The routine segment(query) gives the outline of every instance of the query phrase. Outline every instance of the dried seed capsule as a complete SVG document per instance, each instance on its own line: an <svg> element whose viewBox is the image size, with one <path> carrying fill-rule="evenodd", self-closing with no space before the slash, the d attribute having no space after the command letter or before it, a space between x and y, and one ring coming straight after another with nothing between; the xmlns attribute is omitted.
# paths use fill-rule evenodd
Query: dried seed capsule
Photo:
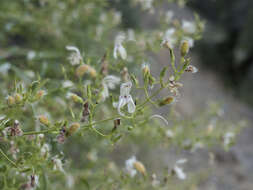
<svg viewBox="0 0 253 190"><path fill-rule="evenodd" d="M146 175L146 171L145 167L141 162L137 161L135 161L134 164L135 169L139 172L144 175Z"/></svg>
<svg viewBox="0 0 253 190"><path fill-rule="evenodd" d="M21 95L17 93L16 93L14 97L15 99L15 103L19 104L20 103L22 102L22 95Z"/></svg>
<svg viewBox="0 0 253 190"><path fill-rule="evenodd" d="M47 117L43 115L42 115L38 117L40 123L44 124L44 125L48 126L50 123Z"/></svg>
<svg viewBox="0 0 253 190"><path fill-rule="evenodd" d="M167 97L161 101L160 100L159 106L162 106L174 103L175 101L175 97L171 96L169 96Z"/></svg>
<svg viewBox="0 0 253 190"><path fill-rule="evenodd" d="M84 65L79 65L81 66L77 67L76 71L76 75L79 77L83 76L87 71L88 73L89 67L89 66L85 64L82 64Z"/></svg>
<svg viewBox="0 0 253 190"><path fill-rule="evenodd" d="M7 99L7 103L10 107L11 106L15 104L15 98L12 96L8 96Z"/></svg>
<svg viewBox="0 0 253 190"><path fill-rule="evenodd" d="M76 123L71 124L67 132L67 135L70 136L76 132L80 127L80 124L76 122Z"/></svg>

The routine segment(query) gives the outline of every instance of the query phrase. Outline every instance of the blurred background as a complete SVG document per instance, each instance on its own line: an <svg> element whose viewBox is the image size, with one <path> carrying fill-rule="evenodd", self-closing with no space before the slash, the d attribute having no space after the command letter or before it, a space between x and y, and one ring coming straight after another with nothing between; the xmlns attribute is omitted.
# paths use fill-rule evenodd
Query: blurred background
<svg viewBox="0 0 253 190"><path fill-rule="evenodd" d="M225 152L218 148L213 149L215 156L214 164L209 178L201 185L201 189L212 190L253 190L253 129L252 125L253 119L253 43L253 0L189 0L182 9L176 4L159 6L158 9L172 10L177 18L193 19L195 11L206 23L205 30L202 39L196 42L192 52L193 62L199 69L198 75L188 76L184 82L184 86L181 98L177 105L177 111L185 117L193 117L197 114L212 101L219 102L222 106L222 111L225 120L236 121L243 119L248 120L248 125L239 135L236 145L229 151ZM23 63L27 61L30 70L40 71L44 75L48 77L52 76L57 79L57 71L66 54L64 47L70 42L74 42L76 46L82 47L88 55L90 49L99 47L99 43L89 43L94 32L88 25L95 25L99 22L93 17L82 18L82 22L78 22L79 15L75 15L75 10L79 8L76 1L72 0L67 5L61 4L53 5L48 9L40 10L43 3L48 5L49 1L30 1L30 6L25 5L25 1L1 1L0 2L0 66L4 76L4 68L9 64L16 66L13 72L19 75ZM157 21L154 14L140 13L138 7L132 7L128 0L109 0L108 6L121 12L122 28L132 28L137 30L142 27L150 28L155 27ZM200 149L196 154L185 153L193 162L189 165L189 169L196 169L208 167L206 163L208 152ZM171 159L171 154L158 147L153 153L160 153L165 164ZM167 53L161 52L157 59L160 64L166 63L168 59ZM94 3L100 3L100 0L94 0ZM29 79L20 75L25 81ZM104 51L97 52L102 56ZM34 60L41 64L33 64ZM67 16L72 14L72 20ZM83 37L82 32L88 34ZM155 70L159 71L159 64ZM98 9L96 13L92 14L100 14ZM52 14L54 19L50 21Z"/></svg>

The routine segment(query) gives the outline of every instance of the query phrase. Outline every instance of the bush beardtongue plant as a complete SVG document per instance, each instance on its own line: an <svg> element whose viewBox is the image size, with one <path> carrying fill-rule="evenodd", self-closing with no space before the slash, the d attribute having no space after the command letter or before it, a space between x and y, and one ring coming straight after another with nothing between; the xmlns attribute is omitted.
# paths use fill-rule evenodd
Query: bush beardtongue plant
<svg viewBox="0 0 253 190"><path fill-rule="evenodd" d="M2 35L6 37L0 67L2 92L1 90L0 141L0 185L1 189L55 189L59 187L65 189L163 189L173 188L177 179L187 181L188 177L182 168L188 160L179 158L171 169L155 174L150 172L140 160L134 155L125 158L125 168L118 165L109 158L108 153L116 144L120 146L129 143L138 143L149 139L153 143L157 142L193 151L200 147L215 145L221 142L226 149L231 145L238 130L217 120L220 116L219 110L215 104L210 104L210 109L194 121L178 119L171 109L169 115L152 114L153 109L158 110L163 106L172 106L175 102L180 101L180 89L184 85L179 81L184 73L195 73L199 70L192 65L188 54L193 45L195 40L199 39L203 28L203 22L196 16L194 21L180 21L174 18L172 11L160 14L160 29L152 30L134 31L133 29L117 32L121 19L121 13L113 10L109 10L106 2L101 0L80 2L78 7L75 1L64 2L58 1L42 1L34 1L12 2L8 5L4 2L0 3L8 14L0 14L5 30ZM167 51L170 56L169 63L161 69L159 76L154 76L151 69L156 66L149 56L161 50ZM156 11L153 0L145 1L132 1L133 5L140 4L144 11L149 11L151 15ZM21 49L22 45L15 47L8 47L15 35L26 46L33 43L34 50ZM44 43L30 42L29 35L34 36L37 30L39 39L50 38ZM40 28L46 20L43 16L53 19L41 32ZM19 16L23 8L30 14ZM27 26L33 24L30 28L23 29L22 25ZM186 183L186 187L192 184L195 180ZM179 49L178 59L174 56ZM10 9L14 4L16 9ZM48 11L47 17L43 11ZM70 44L75 42L78 46ZM67 58L63 54L69 54Z"/></svg>

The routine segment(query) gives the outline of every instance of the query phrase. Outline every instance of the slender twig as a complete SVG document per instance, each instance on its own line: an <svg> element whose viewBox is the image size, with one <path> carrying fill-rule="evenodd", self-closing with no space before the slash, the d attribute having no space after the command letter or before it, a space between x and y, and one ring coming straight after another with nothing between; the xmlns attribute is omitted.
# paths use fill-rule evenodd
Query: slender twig
<svg viewBox="0 0 253 190"><path fill-rule="evenodd" d="M1 148L0 147L0 152L6 160L8 160L14 167L18 168L17 164L13 161L5 154Z"/></svg>

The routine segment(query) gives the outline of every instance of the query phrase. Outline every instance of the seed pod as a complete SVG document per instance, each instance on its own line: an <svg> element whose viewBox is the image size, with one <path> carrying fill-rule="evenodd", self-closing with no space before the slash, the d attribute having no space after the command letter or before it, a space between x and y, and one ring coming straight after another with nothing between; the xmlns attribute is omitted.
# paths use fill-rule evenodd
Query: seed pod
<svg viewBox="0 0 253 190"><path fill-rule="evenodd" d="M50 123L47 117L43 115L42 115L38 117L40 123L45 124L43 125L49 126Z"/></svg>
<svg viewBox="0 0 253 190"><path fill-rule="evenodd" d="M142 70L143 76L148 76L150 73L150 68L148 64L143 64L142 66Z"/></svg>
<svg viewBox="0 0 253 190"><path fill-rule="evenodd" d="M81 66L77 67L76 71L76 75L79 77L83 76L87 71L88 73L89 67L89 66L85 64L82 64L84 65L79 65Z"/></svg>
<svg viewBox="0 0 253 190"><path fill-rule="evenodd" d="M7 99L7 103L10 107L11 106L15 104L15 98L12 96L8 96Z"/></svg>
<svg viewBox="0 0 253 190"><path fill-rule="evenodd" d="M89 104L88 102L85 102L83 106L83 109L81 122L85 122L86 121L88 116L90 115Z"/></svg>
<svg viewBox="0 0 253 190"><path fill-rule="evenodd" d="M108 64L106 60L107 54L105 53L101 61L101 72L105 77L108 73Z"/></svg>
<svg viewBox="0 0 253 190"><path fill-rule="evenodd" d="M83 103L83 99L79 96L75 94L71 94L71 96L70 96L72 100L76 103Z"/></svg>
<svg viewBox="0 0 253 190"><path fill-rule="evenodd" d="M76 122L76 123L71 124L67 132L67 136L71 136L73 134L80 128L80 124Z"/></svg>
<svg viewBox="0 0 253 190"><path fill-rule="evenodd" d="M183 57L187 55L189 51L189 43L187 41L183 41L181 45L181 56Z"/></svg>
<svg viewBox="0 0 253 190"><path fill-rule="evenodd" d="M161 101L160 100L159 106L162 106L174 103L175 101L175 97L171 96L169 96L167 97Z"/></svg>
<svg viewBox="0 0 253 190"><path fill-rule="evenodd" d="M119 126L121 122L119 121L121 121L120 118L118 118L114 120L114 126L112 130L112 132L116 131L117 127Z"/></svg>
<svg viewBox="0 0 253 190"><path fill-rule="evenodd" d="M146 171L145 167L141 162L137 161L133 163L135 164L134 165L135 169L143 175L146 175Z"/></svg>
<svg viewBox="0 0 253 190"><path fill-rule="evenodd" d="M91 76L91 77L95 78L97 76L97 72L96 71L93 67L89 67L89 70L88 71Z"/></svg>
<svg viewBox="0 0 253 190"><path fill-rule="evenodd" d="M66 128L67 127L63 126L56 138L56 139L59 144L63 144L65 142L66 138Z"/></svg>
<svg viewBox="0 0 253 190"><path fill-rule="evenodd" d="M22 95L21 95L17 93L16 93L14 97L15 99L15 103L19 104L20 103L22 102Z"/></svg>

